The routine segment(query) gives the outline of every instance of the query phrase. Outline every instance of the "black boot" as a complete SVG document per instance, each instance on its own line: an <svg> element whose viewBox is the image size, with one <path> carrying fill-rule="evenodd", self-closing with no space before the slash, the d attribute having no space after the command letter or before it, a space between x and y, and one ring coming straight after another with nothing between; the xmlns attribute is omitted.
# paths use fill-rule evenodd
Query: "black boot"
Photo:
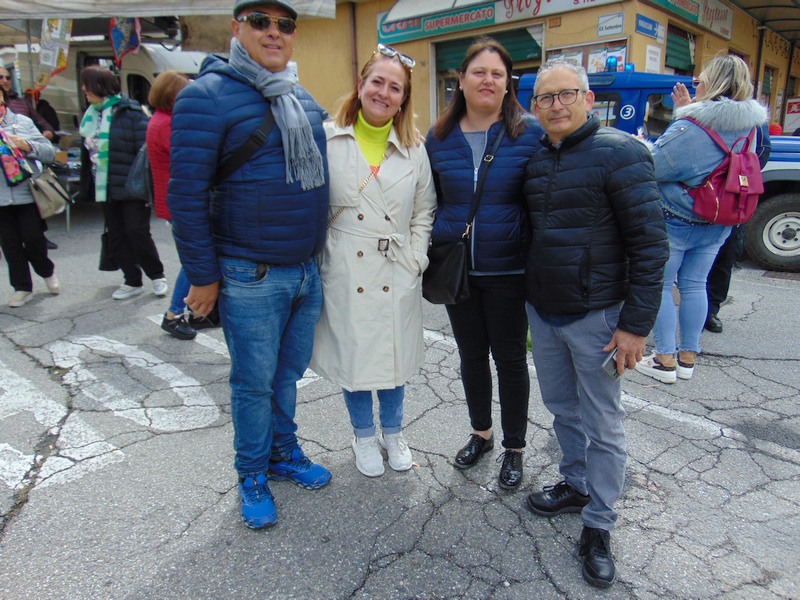
<svg viewBox="0 0 800 600"><path fill-rule="evenodd" d="M592 585L601 588L608 588L614 583L616 574L610 546L610 535L609 531L584 526L580 541L580 554L583 559L582 573L585 580Z"/></svg>
<svg viewBox="0 0 800 600"><path fill-rule="evenodd" d="M498 458L498 462L502 457L502 464L498 480L499 487L506 490L516 490L522 481L523 475L523 461L524 451L507 450Z"/></svg>

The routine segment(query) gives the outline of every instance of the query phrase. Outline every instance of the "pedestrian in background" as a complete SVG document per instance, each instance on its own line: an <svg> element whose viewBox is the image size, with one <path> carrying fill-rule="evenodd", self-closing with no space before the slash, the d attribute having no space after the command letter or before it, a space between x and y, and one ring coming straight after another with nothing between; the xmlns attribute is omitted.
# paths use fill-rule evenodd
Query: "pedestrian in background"
<svg viewBox="0 0 800 600"><path fill-rule="evenodd" d="M427 252L436 201L427 153L418 139L411 98L412 58L380 43L335 117L335 122L326 124L328 160L331 180L329 230L320 263L324 302L321 319L317 326L311 369L342 388L354 433L353 446L358 471L373 478L385 472L379 445L387 450L389 466L398 472L412 469L412 455L402 432L405 384L424 363L421 276L428 263ZM373 412L373 390L378 397L381 433L377 438Z"/></svg>
<svg viewBox="0 0 800 600"><path fill-rule="evenodd" d="M669 240L670 256L665 269L660 309L654 326L655 352L636 364L636 370L663 383L672 384L679 378L690 379L694 372L697 353L701 351L700 337L708 315L707 278L720 248L732 232L732 226L712 224L698 216L693 210L694 199L689 195L690 189L701 185L726 156L701 126L686 118L691 118L717 133L729 147L740 137L746 136L766 122L767 110L753 99L753 87L747 63L735 55L719 55L710 61L695 80L696 91L695 100L677 109L674 121L656 142L652 150ZM680 307L676 309L671 289L676 281L680 295Z"/></svg>
<svg viewBox="0 0 800 600"><path fill-rule="evenodd" d="M109 70L96 64L84 68L80 74L81 87L90 105L84 114L79 130L83 139L79 199L102 203L110 253L124 274L124 282L111 296L118 300L128 299L143 292L142 269L152 281L155 296L166 296L168 285L157 249L150 233L151 207L146 201L130 196L125 187L131 166L141 146L145 143L148 119L140 104L121 93L118 78Z"/></svg>
<svg viewBox="0 0 800 600"><path fill-rule="evenodd" d="M10 285L15 291L9 296L8 305L13 308L20 307L33 298L33 288L30 267L43 279L51 295L60 293L60 283L54 272L54 264L49 258L40 214L32 196L28 179L23 177L19 161L50 163L55 159L55 150L51 143L43 136L29 118L12 112L7 105L7 92L0 86L0 159L2 159L3 181L0 185L0 243L8 265ZM34 170L33 166L29 164L29 169Z"/></svg>
<svg viewBox="0 0 800 600"><path fill-rule="evenodd" d="M148 95L148 103L156 110L148 124L146 137L148 158L150 163L153 181L154 210L157 217L172 222L166 200L170 173L170 144L172 112L177 95L189 82L189 77L175 70L167 70L157 76ZM215 325L209 317L200 318L190 314L187 319L184 314L186 307L184 299L189 294L190 285L182 266L175 281L170 305L162 320L161 328L177 339L186 340L194 339L197 329Z"/></svg>
<svg viewBox="0 0 800 600"><path fill-rule="evenodd" d="M469 276L470 298L459 304L446 306L461 360L461 373L472 430L467 443L455 456L454 465L459 468L471 467L494 446L492 414L492 376L489 363L490 352L496 366L504 449L498 483L502 489L515 490L522 480L530 384L527 362L527 320L525 312L525 258L530 238L530 231L523 193L524 169L543 131L531 118L527 118L516 98L511 75L513 66L509 53L494 39L483 37L469 47L459 70L458 85L446 110L429 132L426 141L438 197L438 204L432 236L435 245L459 240L464 233L478 177L488 173L477 213L471 227ZM487 157L499 136L503 139L494 154L492 168L487 172Z"/></svg>

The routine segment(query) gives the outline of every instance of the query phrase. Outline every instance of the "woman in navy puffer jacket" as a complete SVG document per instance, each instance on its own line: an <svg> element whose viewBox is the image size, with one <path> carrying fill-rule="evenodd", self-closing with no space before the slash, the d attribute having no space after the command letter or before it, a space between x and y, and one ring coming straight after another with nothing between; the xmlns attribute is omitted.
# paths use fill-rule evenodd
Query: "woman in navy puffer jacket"
<svg viewBox="0 0 800 600"><path fill-rule="evenodd" d="M458 240L464 232L477 180L486 170L484 156L490 152L498 136L503 136L485 183L476 216L472 224L470 243L470 298L462 303L446 306L460 354L462 380L473 431L465 447L456 454L454 465L460 468L468 468L495 445L492 427L492 378L489 363L490 350L498 373L504 453L498 484L505 489L517 489L522 479L522 461L526 435L529 388L526 341L528 327L525 309L525 259L531 234L523 192L525 167L543 131L534 120L526 117L516 98L511 79L512 61L507 51L492 38L480 38L468 49L459 73L459 84L447 109L431 130L426 141L439 202L431 239L434 244Z"/></svg>

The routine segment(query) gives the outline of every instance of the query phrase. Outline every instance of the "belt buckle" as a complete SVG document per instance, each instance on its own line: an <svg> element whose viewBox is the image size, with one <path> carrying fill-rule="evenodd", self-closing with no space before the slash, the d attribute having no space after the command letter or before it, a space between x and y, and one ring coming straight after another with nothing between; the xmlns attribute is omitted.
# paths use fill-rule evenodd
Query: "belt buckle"
<svg viewBox="0 0 800 600"><path fill-rule="evenodd" d="M389 248L389 244L390 240L387 238L383 238L378 240L378 251L383 252L387 252Z"/></svg>

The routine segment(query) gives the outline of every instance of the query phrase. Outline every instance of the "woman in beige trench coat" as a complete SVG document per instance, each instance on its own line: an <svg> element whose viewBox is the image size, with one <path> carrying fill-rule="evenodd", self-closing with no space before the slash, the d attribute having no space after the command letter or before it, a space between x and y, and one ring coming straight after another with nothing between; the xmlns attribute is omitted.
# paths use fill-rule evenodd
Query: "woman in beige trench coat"
<svg viewBox="0 0 800 600"><path fill-rule="evenodd" d="M427 152L419 142L411 104L411 72L414 60L380 44L362 71L356 87L343 104L332 123L326 124L331 197L327 242L319 261L325 302L316 333L311 369L342 388L355 435L353 445L358 471L373 477L383 475L384 467L379 445L386 448L390 467L401 472L412 467L411 453L402 433L404 384L424 362L422 319L421 274L427 266L427 251L436 203ZM377 437L373 414L373 391L377 392L380 408L381 435Z"/></svg>

